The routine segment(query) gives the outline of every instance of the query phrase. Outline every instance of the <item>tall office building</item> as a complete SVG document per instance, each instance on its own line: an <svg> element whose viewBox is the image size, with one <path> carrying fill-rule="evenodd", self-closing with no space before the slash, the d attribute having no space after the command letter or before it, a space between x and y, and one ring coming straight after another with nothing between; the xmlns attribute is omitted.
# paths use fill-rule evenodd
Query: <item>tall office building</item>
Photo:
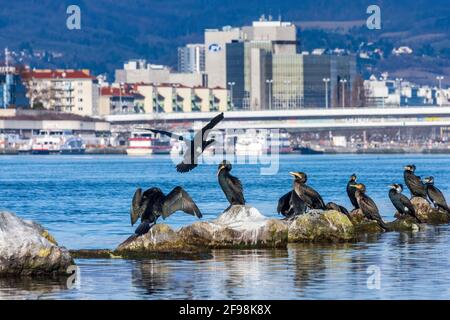
<svg viewBox="0 0 450 320"><path fill-rule="evenodd" d="M205 44L189 44L184 47L178 48L178 69L177 67L179 73L201 73L205 71Z"/></svg>

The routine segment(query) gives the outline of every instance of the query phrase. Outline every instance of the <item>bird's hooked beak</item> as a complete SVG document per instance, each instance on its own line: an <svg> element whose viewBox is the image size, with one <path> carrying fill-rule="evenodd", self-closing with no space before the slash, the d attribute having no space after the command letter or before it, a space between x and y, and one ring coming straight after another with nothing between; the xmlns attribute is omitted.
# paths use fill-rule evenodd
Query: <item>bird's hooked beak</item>
<svg viewBox="0 0 450 320"><path fill-rule="evenodd" d="M224 168L225 170L225 165L221 165L218 170L217 175L217 177Z"/></svg>
<svg viewBox="0 0 450 320"><path fill-rule="evenodd" d="M394 185L388 185L389 188L394 189L395 188L396 190L396 186Z"/></svg>
<svg viewBox="0 0 450 320"><path fill-rule="evenodd" d="M294 172L289 172L290 175L297 178L300 178L300 175L298 173Z"/></svg>

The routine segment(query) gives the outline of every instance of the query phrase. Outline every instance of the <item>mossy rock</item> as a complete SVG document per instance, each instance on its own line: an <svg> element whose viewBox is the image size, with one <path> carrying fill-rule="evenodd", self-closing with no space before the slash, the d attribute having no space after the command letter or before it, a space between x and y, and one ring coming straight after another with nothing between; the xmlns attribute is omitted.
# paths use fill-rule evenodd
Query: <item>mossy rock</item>
<svg viewBox="0 0 450 320"><path fill-rule="evenodd" d="M357 234L372 233L379 233L384 231L379 225L376 221L370 220L365 217L361 210L362 209L354 209L354 210L350 212L349 217L355 229L355 233Z"/></svg>
<svg viewBox="0 0 450 320"><path fill-rule="evenodd" d="M298 216L289 224L288 240L290 243L301 242L340 242L353 241L355 238L355 229L352 223L347 216L337 211L331 210L318 213L309 213Z"/></svg>
<svg viewBox="0 0 450 320"><path fill-rule="evenodd" d="M388 227L389 227L389 231L408 232L415 232L421 230L423 227L423 225L419 224L415 218L408 216L401 216L395 220L387 223Z"/></svg>
<svg viewBox="0 0 450 320"><path fill-rule="evenodd" d="M414 197L410 200L414 206L416 210L416 214L417 214L422 223L427 223L436 225L441 224L445 224L450 223L450 215L444 211L434 208L426 199L419 197Z"/></svg>
<svg viewBox="0 0 450 320"><path fill-rule="evenodd" d="M115 256L119 256L125 259L191 259L195 260L200 259L208 259L212 257L208 248L190 245L183 241L183 239L173 230L167 224L155 224L147 234L139 236L133 235L117 247L112 253Z"/></svg>
<svg viewBox="0 0 450 320"><path fill-rule="evenodd" d="M70 252L71 256L75 259L108 259L115 258L112 251L108 249L82 249L80 250L70 250Z"/></svg>

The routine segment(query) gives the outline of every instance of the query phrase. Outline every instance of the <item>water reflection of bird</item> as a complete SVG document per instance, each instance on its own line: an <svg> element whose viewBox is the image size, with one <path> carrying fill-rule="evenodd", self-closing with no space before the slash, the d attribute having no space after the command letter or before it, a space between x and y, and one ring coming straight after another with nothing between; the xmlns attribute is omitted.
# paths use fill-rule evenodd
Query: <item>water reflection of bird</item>
<svg viewBox="0 0 450 320"><path fill-rule="evenodd" d="M231 175L230 172L232 170L232 166L229 161L223 160L219 165L217 174L219 183L227 199L231 205L245 205L245 201L243 193L243 189L241 181L238 178Z"/></svg>
<svg viewBox="0 0 450 320"><path fill-rule="evenodd" d="M333 210L337 211L346 215L350 215L349 214L348 210L344 207L333 202L328 202L325 207L326 207L326 210Z"/></svg>
<svg viewBox="0 0 450 320"><path fill-rule="evenodd" d="M417 217L415 208L411 202L406 196L402 194L403 189L403 185L401 184L394 184L390 186L389 194L388 194L391 201L394 206L401 215L408 215L414 218L420 223L420 219Z"/></svg>
<svg viewBox="0 0 450 320"><path fill-rule="evenodd" d="M311 187L306 184L308 178L306 173L300 172L289 172L294 178L294 190L300 200L301 200L311 209L318 209L325 210L325 204L320 194L315 190Z"/></svg>
<svg viewBox="0 0 450 320"><path fill-rule="evenodd" d="M151 188L142 193L142 189L138 188L134 194L130 213L131 219L131 224L134 225L140 216L141 220L141 223L134 232L138 235L141 235L147 233L161 215L165 219L175 212L180 210L191 215L201 218L202 216L201 212L188 193L182 187L175 187L170 193L166 195L158 188Z"/></svg>
<svg viewBox="0 0 450 320"><path fill-rule="evenodd" d="M358 204L364 215L368 219L373 220L377 222L381 228L388 231L388 227L382 219L379 213L378 207L375 203L366 193L366 188L364 184L359 183L351 186L352 188L356 188L355 196L358 202Z"/></svg>
<svg viewBox="0 0 450 320"><path fill-rule="evenodd" d="M443 194L434 184L434 178L432 177L428 177L424 179L426 190L428 196L435 207L438 208L442 209L448 213L450 213L450 208L449 208L444 195Z"/></svg>
<svg viewBox="0 0 450 320"><path fill-rule="evenodd" d="M208 132L213 129L218 123L224 119L224 115L225 114L221 113L210 121L210 122L195 134L192 140L187 139L179 135L169 132L161 130L151 129L144 129L157 133L166 135L172 138L180 140L185 141L187 148L183 158L183 161L176 166L178 172L183 173L190 171L195 168L198 164L198 159L205 149L216 141L213 139L207 140Z"/></svg>
<svg viewBox="0 0 450 320"><path fill-rule="evenodd" d="M357 184L357 176L354 174L352 174L349 181L348 181L346 190L347 192L347 194L351 202L355 209L359 209L359 206L355 196L356 188L351 187Z"/></svg>
<svg viewBox="0 0 450 320"><path fill-rule="evenodd" d="M404 167L404 178L406 186L407 186L411 193L412 197L421 197L425 199L427 199L427 194L425 186L421 180L419 176L415 175L416 166L414 165L408 165Z"/></svg>

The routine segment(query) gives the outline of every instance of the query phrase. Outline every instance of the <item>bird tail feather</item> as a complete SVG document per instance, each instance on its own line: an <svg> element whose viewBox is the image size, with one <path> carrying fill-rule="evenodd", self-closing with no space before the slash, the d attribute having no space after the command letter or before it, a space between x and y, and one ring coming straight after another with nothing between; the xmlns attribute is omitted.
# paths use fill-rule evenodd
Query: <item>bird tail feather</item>
<svg viewBox="0 0 450 320"><path fill-rule="evenodd" d="M135 234L139 235L143 235L147 233L151 228L151 224L149 222L145 221L144 221L136 228L135 233Z"/></svg>

